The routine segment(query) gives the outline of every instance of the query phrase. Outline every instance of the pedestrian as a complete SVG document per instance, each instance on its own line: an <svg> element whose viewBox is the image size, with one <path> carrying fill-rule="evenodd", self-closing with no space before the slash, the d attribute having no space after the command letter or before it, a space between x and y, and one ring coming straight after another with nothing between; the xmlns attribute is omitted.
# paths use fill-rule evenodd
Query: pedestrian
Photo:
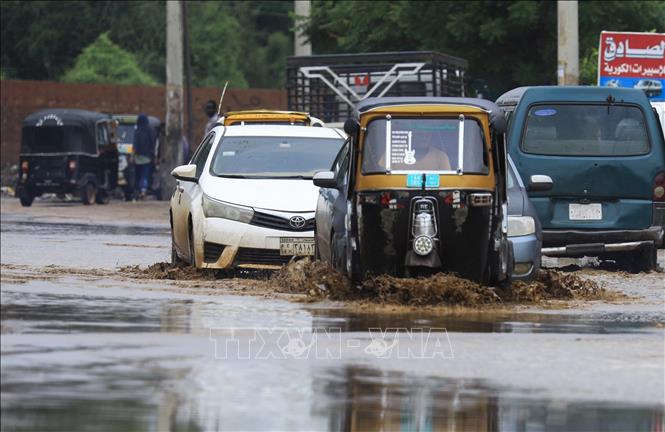
<svg viewBox="0 0 665 432"><path fill-rule="evenodd" d="M209 119L207 123L205 128L204 137L212 130L216 123L219 119L217 105L215 101L209 100L205 106L205 112Z"/></svg>
<svg viewBox="0 0 665 432"><path fill-rule="evenodd" d="M149 182L155 154L156 134L149 124L148 117L142 113L137 117L137 128L134 135L133 145L135 156L135 167L137 176L139 195L140 198L144 198L148 189Z"/></svg>

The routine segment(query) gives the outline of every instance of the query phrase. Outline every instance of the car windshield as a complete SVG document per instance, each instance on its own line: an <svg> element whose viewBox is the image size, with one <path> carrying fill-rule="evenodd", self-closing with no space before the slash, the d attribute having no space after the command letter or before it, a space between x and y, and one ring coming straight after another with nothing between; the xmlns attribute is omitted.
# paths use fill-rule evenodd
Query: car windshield
<svg viewBox="0 0 665 432"><path fill-rule="evenodd" d="M621 105L572 105L555 104L551 105L539 105L529 108L522 140L522 147L525 152L546 155L577 156L618 156L641 155L649 152L649 143L644 115L638 107Z"/></svg>
<svg viewBox="0 0 665 432"><path fill-rule="evenodd" d="M226 137L222 139L217 149L211 165L211 172L218 176L257 178L310 178L318 171L329 170L344 141L340 138L280 137L244 137Z"/></svg>
<svg viewBox="0 0 665 432"><path fill-rule="evenodd" d="M443 119L405 119L378 119L369 123L365 137L362 168L364 174L409 171L427 171L456 172L459 167L459 143L461 121L455 118ZM464 127L462 147L463 159L462 172L484 174L488 172L484 135L479 122L468 119L463 122Z"/></svg>
<svg viewBox="0 0 665 432"><path fill-rule="evenodd" d="M129 124L120 124L117 128L118 142L124 144L129 143L129 144L133 143L134 132L136 128L135 125Z"/></svg>

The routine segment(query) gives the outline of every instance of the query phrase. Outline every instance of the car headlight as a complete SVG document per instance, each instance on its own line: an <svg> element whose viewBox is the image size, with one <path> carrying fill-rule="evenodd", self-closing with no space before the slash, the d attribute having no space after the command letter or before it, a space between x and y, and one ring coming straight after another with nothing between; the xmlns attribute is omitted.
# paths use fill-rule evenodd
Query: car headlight
<svg viewBox="0 0 665 432"><path fill-rule="evenodd" d="M509 237L523 236L535 233L535 222L533 218L529 216L508 216L508 227L507 232Z"/></svg>
<svg viewBox="0 0 665 432"><path fill-rule="evenodd" d="M249 223L253 217L254 213L253 208L239 206L215 200L203 194L202 202L203 210L205 217L215 217L238 221L245 223Z"/></svg>

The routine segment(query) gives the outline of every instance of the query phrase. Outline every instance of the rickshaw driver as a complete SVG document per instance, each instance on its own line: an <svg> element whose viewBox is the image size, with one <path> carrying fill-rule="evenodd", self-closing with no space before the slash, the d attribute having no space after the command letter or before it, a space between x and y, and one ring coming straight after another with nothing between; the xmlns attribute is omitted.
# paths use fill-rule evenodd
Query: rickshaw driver
<svg viewBox="0 0 665 432"><path fill-rule="evenodd" d="M448 154L439 147L445 146L443 138L435 131L424 131L417 134L415 139L412 140L412 145L411 149L416 152L414 154L416 161L410 168L416 170L447 171L452 170ZM365 161L365 166L368 171L385 171L386 166L385 157L385 146L369 146L368 160ZM375 154L376 150L383 150L380 155Z"/></svg>
<svg viewBox="0 0 665 432"><path fill-rule="evenodd" d="M412 150L415 150L415 156L417 160L415 167L420 170L443 171L447 171L451 170L451 164L447 153L440 148L444 143L442 137L435 131L428 130L418 134L416 139L412 140Z"/></svg>

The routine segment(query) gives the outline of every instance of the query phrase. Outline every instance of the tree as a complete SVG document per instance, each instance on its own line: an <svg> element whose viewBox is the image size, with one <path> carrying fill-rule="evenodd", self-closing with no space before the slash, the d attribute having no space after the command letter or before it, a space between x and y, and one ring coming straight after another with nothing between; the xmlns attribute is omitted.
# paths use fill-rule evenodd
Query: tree
<svg viewBox="0 0 665 432"><path fill-rule="evenodd" d="M103 33L76 58L75 65L63 75L62 81L67 82L130 84L154 85L157 81L141 70L132 54L124 50L110 40L107 33Z"/></svg>
<svg viewBox="0 0 665 432"><path fill-rule="evenodd" d="M254 53L243 50L242 37L243 29L230 11L228 6L223 3L203 2L188 2L188 11L192 73L192 82L194 86L211 87L222 87L225 81L229 81L230 88L244 88L249 86L239 65L251 57Z"/></svg>

